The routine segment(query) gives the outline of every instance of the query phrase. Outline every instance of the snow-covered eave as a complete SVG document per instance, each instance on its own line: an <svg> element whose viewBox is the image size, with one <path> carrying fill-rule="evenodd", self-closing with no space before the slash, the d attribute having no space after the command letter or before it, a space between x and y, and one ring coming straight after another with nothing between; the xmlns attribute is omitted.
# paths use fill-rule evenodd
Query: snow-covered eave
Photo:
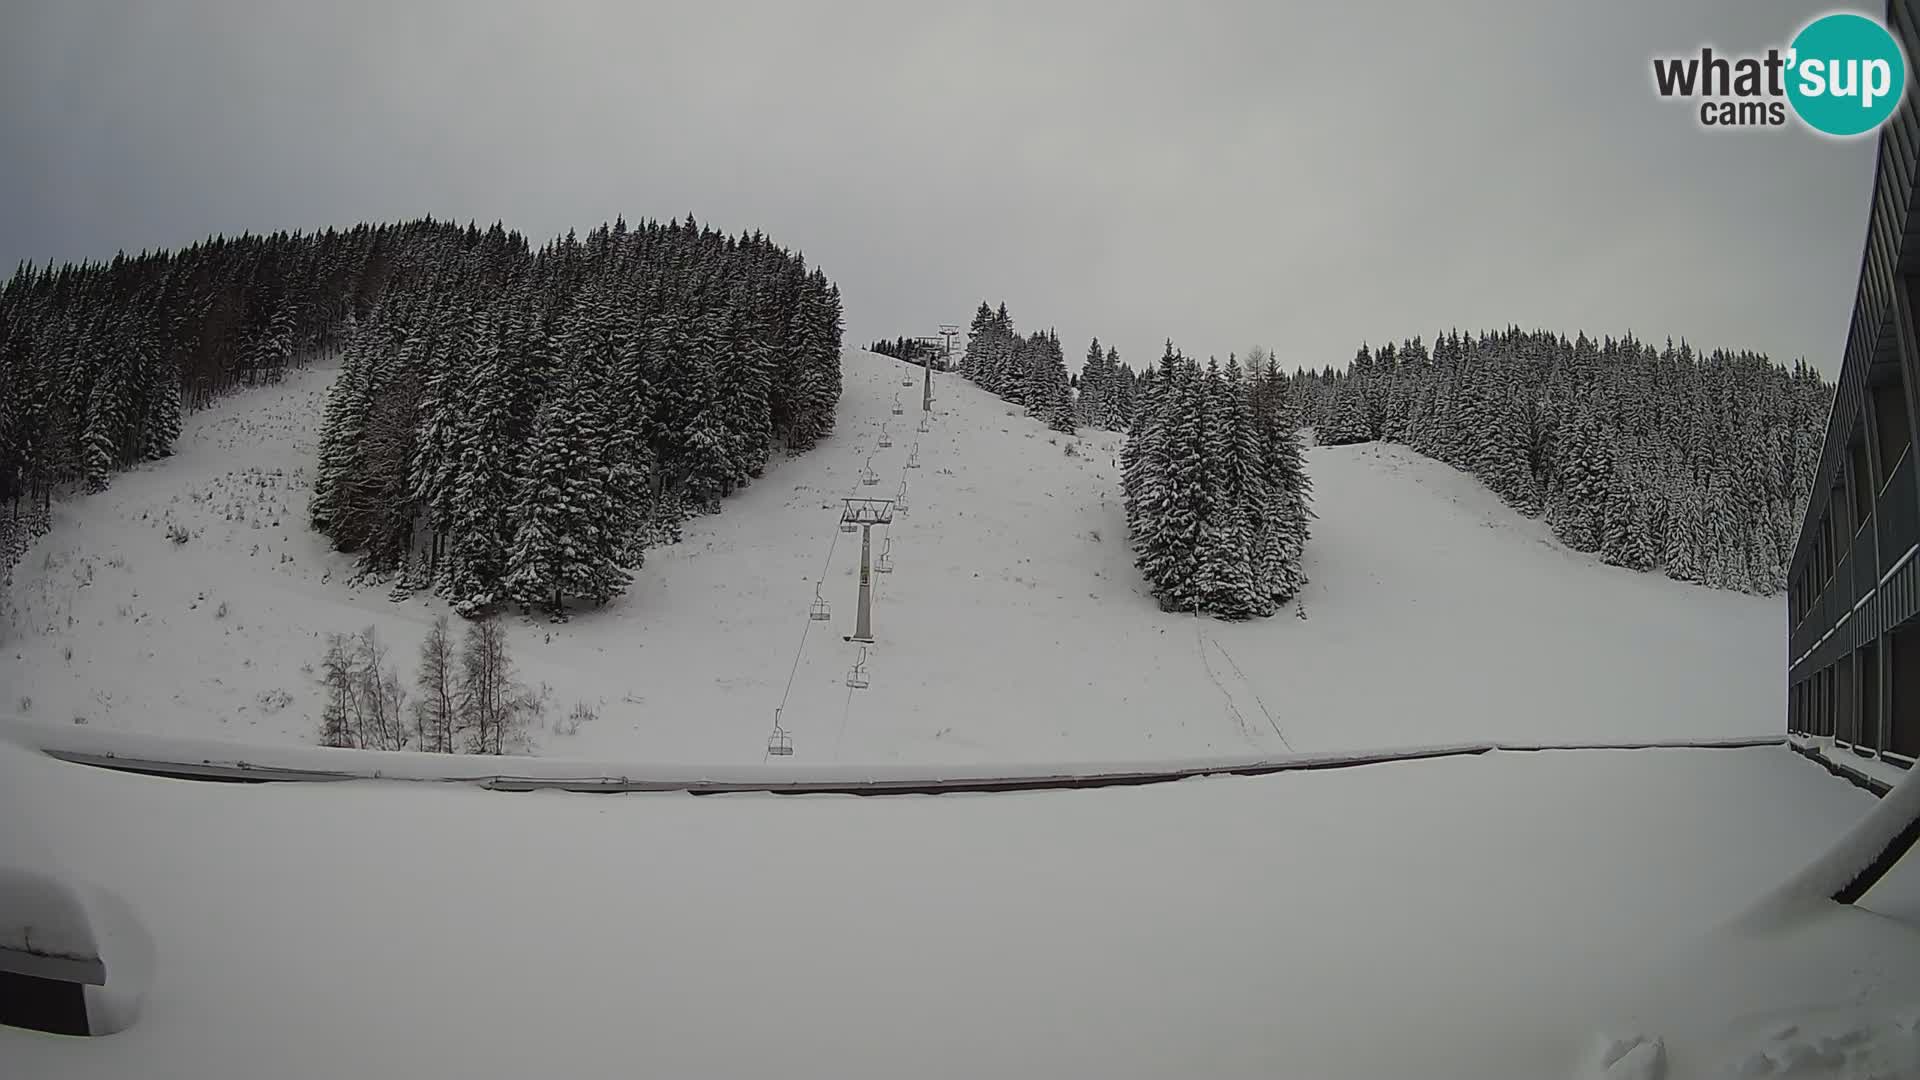
<svg viewBox="0 0 1920 1080"><path fill-rule="evenodd" d="M321 747L269 746L121 731L87 730L14 721L0 723L0 737L65 761L172 777L235 781L292 781L399 780L475 784L501 790L553 789L588 792L684 791L699 794L738 792L894 794L1112 786L1165 782L1210 775L1253 775L1506 752L1754 747L1784 744L1785 736L1658 741L1588 742L1479 741L1346 752L1223 755L1138 761L933 764L681 764L347 750Z"/></svg>
<svg viewBox="0 0 1920 1080"><path fill-rule="evenodd" d="M105 985L105 970L86 911L75 893L62 882L38 870L23 866L0 863L0 972L76 984Z"/></svg>
<svg viewBox="0 0 1920 1080"><path fill-rule="evenodd" d="M1821 764L1831 772L1878 796L1883 796L1901 783L1911 771L1911 767L1903 767L1893 759L1886 760L1860 753L1856 749L1836 742L1832 736L1811 737L1791 736L1788 743L1795 751Z"/></svg>
<svg viewBox="0 0 1920 1080"><path fill-rule="evenodd" d="M1761 900L1740 921L1753 929L1776 925L1818 909L1829 901L1850 904L1860 899L1897 863L1907 856L1920 837L1920 776L1910 773L1883 796L1857 824L1808 865Z"/></svg>

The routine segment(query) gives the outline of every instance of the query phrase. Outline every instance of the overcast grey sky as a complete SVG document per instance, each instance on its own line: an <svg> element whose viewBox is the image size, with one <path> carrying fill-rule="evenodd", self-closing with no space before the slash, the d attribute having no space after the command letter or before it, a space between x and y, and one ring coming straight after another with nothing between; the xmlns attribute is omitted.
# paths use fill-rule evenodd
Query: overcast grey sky
<svg viewBox="0 0 1920 1080"><path fill-rule="evenodd" d="M730 232L758 227L823 267L845 294L849 341L922 333L1004 298L1022 327L1056 326L1074 364L1094 333L1138 366L1168 337L1194 355L1271 345L1286 365L1344 364L1359 342L1510 323L1750 348L1837 371L1859 265L1873 165L1872 139L1832 143L1799 129L1709 135L1689 107L1652 93L1650 56L1781 44L1811 15L1836 6L1764 0L1129 3L731 2L376 2L8 0L0 10L0 261L91 258L233 232L435 216L505 222L539 240L607 219L694 215Z"/></svg>

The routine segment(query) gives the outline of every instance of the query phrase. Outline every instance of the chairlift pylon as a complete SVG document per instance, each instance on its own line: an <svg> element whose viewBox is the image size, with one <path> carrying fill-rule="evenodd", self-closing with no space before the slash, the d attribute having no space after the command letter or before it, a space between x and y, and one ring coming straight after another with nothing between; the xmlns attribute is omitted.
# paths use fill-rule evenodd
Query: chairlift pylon
<svg viewBox="0 0 1920 1080"><path fill-rule="evenodd" d="M821 587L820 583L816 582L814 597L809 606L809 617L811 621L828 621L831 616L829 604L820 593Z"/></svg>
<svg viewBox="0 0 1920 1080"><path fill-rule="evenodd" d="M849 673L845 681L847 686L852 689L866 689L871 685L866 669L868 651L866 647L862 646L855 664Z"/></svg>
<svg viewBox="0 0 1920 1080"><path fill-rule="evenodd" d="M860 480L863 485L868 486L878 485L879 476L871 467L872 456L870 455L863 466L860 475Z"/></svg>

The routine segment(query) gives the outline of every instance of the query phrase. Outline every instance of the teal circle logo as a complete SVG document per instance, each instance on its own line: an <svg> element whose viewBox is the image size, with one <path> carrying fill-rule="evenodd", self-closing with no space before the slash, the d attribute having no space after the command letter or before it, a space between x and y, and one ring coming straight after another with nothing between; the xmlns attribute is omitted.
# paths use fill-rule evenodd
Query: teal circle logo
<svg viewBox="0 0 1920 1080"><path fill-rule="evenodd" d="M1790 45L1787 96L1796 113L1807 125L1829 136L1848 137L1873 132L1890 117L1903 98L1907 74L1906 61L1899 43L1885 27L1871 18L1853 13L1833 13L1810 22L1795 37Z"/></svg>

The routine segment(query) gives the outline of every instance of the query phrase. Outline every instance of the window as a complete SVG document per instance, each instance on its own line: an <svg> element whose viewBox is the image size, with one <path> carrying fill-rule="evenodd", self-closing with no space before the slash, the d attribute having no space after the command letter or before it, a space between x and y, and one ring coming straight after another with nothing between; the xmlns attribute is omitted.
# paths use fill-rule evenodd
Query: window
<svg viewBox="0 0 1920 1080"><path fill-rule="evenodd" d="M1920 618L1909 620L1889 636L1889 662L1890 682L1887 751L1910 759L1920 757Z"/></svg>
<svg viewBox="0 0 1920 1080"><path fill-rule="evenodd" d="M1852 744L1858 742L1857 712L1855 708L1854 679L1854 654L1848 654L1833 666L1834 690L1833 698L1835 729L1834 735L1837 741Z"/></svg>
<svg viewBox="0 0 1920 1080"><path fill-rule="evenodd" d="M1905 398L1905 387L1902 373L1896 365L1890 377L1870 389L1877 430L1882 475L1877 479L1876 492L1884 489L1905 454L1909 452L1912 438Z"/></svg>
<svg viewBox="0 0 1920 1080"><path fill-rule="evenodd" d="M1879 642L1873 641L1856 652L1856 665L1858 669L1858 695L1859 707L1856 728L1858 734L1857 743L1864 748L1877 749L1882 745L1879 710Z"/></svg>
<svg viewBox="0 0 1920 1080"><path fill-rule="evenodd" d="M1818 732L1821 736L1830 737L1834 735L1833 710L1833 670L1829 667L1817 674L1816 706L1818 713Z"/></svg>
<svg viewBox="0 0 1920 1080"><path fill-rule="evenodd" d="M1878 487L1872 475L1865 441L1856 430L1856 437L1848 446L1849 476L1849 487L1852 493L1853 531L1857 532L1863 526L1870 521L1873 511L1873 498Z"/></svg>
<svg viewBox="0 0 1920 1080"><path fill-rule="evenodd" d="M1817 578L1823 593L1825 584L1831 579L1833 568L1831 556L1833 548L1832 541L1833 530L1831 512L1822 515L1816 535L1816 550L1818 570Z"/></svg>

